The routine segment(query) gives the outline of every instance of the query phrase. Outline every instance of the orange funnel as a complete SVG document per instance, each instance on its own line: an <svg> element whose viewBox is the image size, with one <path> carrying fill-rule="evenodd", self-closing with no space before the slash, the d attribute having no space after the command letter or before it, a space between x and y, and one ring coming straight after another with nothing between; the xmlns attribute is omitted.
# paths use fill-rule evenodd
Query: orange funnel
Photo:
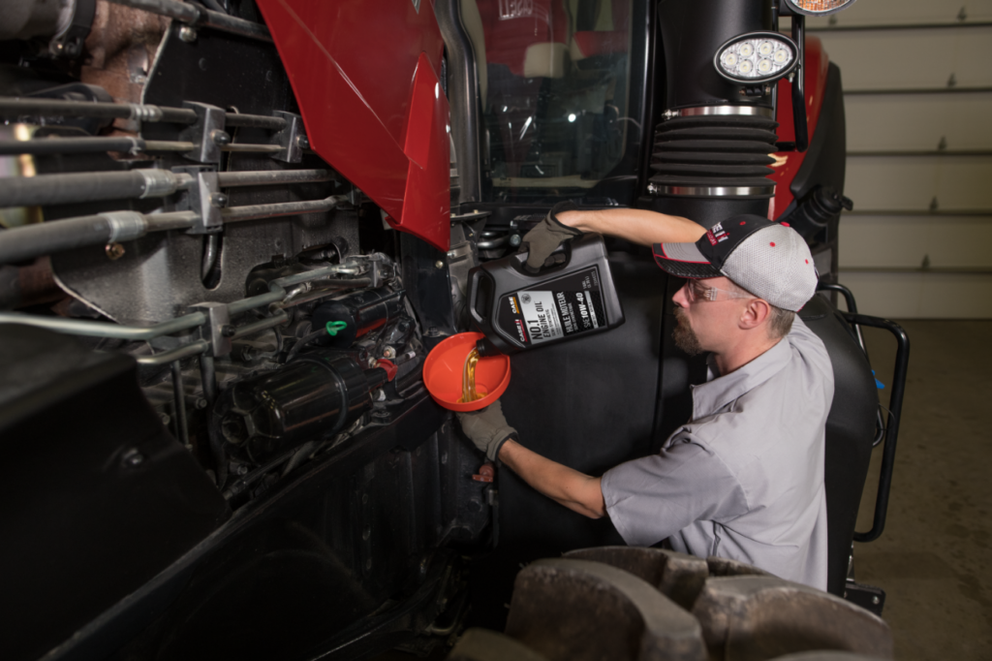
<svg viewBox="0 0 992 661"><path fill-rule="evenodd" d="M423 372L426 386L432 397L442 406L450 410L463 412L479 410L495 402L505 391L510 379L510 361L508 356L498 355L480 358L476 367L476 388L479 393L485 393L485 397L471 402L462 403L458 401L462 396L462 384L464 365L467 357L478 341L484 337L482 333L468 332L455 335L444 340L431 351L425 362Z"/></svg>

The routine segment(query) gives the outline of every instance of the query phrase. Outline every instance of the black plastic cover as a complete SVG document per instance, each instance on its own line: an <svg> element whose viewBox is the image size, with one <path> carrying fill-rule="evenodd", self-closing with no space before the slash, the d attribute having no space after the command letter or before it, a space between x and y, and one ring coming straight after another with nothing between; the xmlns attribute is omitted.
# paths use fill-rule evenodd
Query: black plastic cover
<svg viewBox="0 0 992 661"><path fill-rule="evenodd" d="M0 510L0 562L5 569L0 614L7 634L0 645L0 658L14 660L38 658L73 635L81 627L151 579L203 539L231 515L226 503L190 454L169 435L139 388L135 361L127 355L90 353L69 337L26 326L0 324L0 496L5 504Z"/></svg>
<svg viewBox="0 0 992 661"><path fill-rule="evenodd" d="M834 396L826 426L825 471L828 524L828 592L839 596L843 594L855 525L872 451L878 402L877 390L868 360L852 334L850 327L825 298L816 294L798 315L823 342L830 356L835 378Z"/></svg>

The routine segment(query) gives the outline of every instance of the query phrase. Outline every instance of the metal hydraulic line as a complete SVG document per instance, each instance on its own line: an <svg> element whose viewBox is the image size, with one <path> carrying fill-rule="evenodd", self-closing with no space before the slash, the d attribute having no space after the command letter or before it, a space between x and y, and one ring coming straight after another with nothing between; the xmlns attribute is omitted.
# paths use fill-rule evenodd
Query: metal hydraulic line
<svg viewBox="0 0 992 661"><path fill-rule="evenodd" d="M19 117L35 115L74 117L88 117L112 119L120 118L150 122L163 122L186 125L195 124L198 120L197 112L188 108L178 108L145 104L77 101L37 98L0 97L0 117L15 119ZM276 131L286 128L286 120L281 117L227 112L224 116L225 127L233 128L261 128ZM34 142L51 141L82 142L88 140L141 140L136 138L53 138L24 141L29 144Z"/></svg>
<svg viewBox="0 0 992 661"><path fill-rule="evenodd" d="M121 172L64 173L0 179L0 207L9 207L76 203L105 200L141 199L166 196L189 187L195 180L188 174L148 168ZM333 178L333 173L325 169L252 171L218 173L218 184L221 188L291 184L328 181Z"/></svg>

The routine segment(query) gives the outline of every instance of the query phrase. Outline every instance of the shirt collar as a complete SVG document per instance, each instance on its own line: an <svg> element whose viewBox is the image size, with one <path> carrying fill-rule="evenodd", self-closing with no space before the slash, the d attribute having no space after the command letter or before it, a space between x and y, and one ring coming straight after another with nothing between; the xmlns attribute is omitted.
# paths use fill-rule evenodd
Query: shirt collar
<svg viewBox="0 0 992 661"><path fill-rule="evenodd" d="M710 378L706 383L693 386L693 421L713 414L756 387L774 376L784 368L792 356L791 345L787 338L782 338L778 343L748 363L729 374L712 378L715 373L715 366L711 355L708 359Z"/></svg>

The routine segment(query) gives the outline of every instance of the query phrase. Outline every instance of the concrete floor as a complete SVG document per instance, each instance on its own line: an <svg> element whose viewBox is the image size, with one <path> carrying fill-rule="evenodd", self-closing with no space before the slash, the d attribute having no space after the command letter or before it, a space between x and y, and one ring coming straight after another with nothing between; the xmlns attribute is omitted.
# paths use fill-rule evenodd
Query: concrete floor
<svg viewBox="0 0 992 661"><path fill-rule="evenodd" d="M875 542L855 545L856 580L883 588L888 596L883 616L893 629L897 660L992 660L992 554L990 550L992 499L992 321L911 321L901 322L911 339L911 357L887 521L883 535ZM890 383L895 345L886 332L868 329L865 336L875 373L885 383ZM870 529L881 447L876 449L860 515L858 530ZM882 399L885 404L890 388L884 389Z"/></svg>

